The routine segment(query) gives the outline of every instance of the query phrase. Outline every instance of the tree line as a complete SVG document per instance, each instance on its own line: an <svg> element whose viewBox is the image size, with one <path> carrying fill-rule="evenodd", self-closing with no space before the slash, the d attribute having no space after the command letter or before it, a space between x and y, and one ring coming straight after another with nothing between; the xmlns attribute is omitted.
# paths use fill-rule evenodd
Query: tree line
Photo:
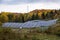
<svg viewBox="0 0 60 40"><path fill-rule="evenodd" d="M60 10L33 10L33 11L26 13L17 13L5 12L1 12L0 15L0 22L4 23L5 22L24 22L32 20L48 20L58 18L60 16L58 16L60 12Z"/></svg>

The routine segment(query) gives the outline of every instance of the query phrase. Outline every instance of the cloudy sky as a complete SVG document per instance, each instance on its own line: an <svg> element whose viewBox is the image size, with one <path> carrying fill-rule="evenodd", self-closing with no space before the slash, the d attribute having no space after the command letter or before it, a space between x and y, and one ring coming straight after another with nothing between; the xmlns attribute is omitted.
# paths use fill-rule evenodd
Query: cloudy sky
<svg viewBox="0 0 60 40"><path fill-rule="evenodd" d="M0 12L4 11L7 12L22 12L22 13L31 11L37 9L60 9L60 5L58 4L60 4L60 0L0 0Z"/></svg>

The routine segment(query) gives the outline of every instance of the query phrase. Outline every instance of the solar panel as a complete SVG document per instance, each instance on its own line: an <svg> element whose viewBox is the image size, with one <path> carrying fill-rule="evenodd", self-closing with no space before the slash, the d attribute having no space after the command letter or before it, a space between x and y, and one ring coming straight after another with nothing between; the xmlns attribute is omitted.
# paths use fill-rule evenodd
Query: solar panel
<svg viewBox="0 0 60 40"><path fill-rule="evenodd" d="M56 23L57 20L51 20L47 21L37 20L31 20L33 21L29 21L24 23L10 23L12 22L8 23L10 22L6 23L2 23L4 24L1 26L5 27L9 27L18 28L23 28L21 27L25 28L24 27L28 28L35 27L46 26L50 26Z"/></svg>

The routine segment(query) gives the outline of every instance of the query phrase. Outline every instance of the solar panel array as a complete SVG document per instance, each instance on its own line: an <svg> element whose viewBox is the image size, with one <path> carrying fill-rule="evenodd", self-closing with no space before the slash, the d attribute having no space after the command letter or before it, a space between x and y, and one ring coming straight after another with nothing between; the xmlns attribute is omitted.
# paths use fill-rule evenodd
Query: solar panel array
<svg viewBox="0 0 60 40"><path fill-rule="evenodd" d="M3 26L4 27L8 27L17 28L21 28L19 27L23 24L21 23L3 23L2 27Z"/></svg>
<svg viewBox="0 0 60 40"><path fill-rule="evenodd" d="M21 27L26 28L37 27L46 26L50 26L56 23L57 20L51 20L47 21L37 20L31 20L33 21L29 21L24 23L8 23L10 22L6 23L2 23L4 24L1 26L6 27L19 28L23 28Z"/></svg>

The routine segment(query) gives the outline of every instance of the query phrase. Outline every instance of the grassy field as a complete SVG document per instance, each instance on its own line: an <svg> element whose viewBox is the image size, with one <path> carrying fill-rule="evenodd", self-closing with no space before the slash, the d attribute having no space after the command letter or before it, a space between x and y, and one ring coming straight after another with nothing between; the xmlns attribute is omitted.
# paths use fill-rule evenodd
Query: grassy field
<svg viewBox="0 0 60 40"><path fill-rule="evenodd" d="M33 28L31 29L19 29L20 31L19 32L22 36L23 34L23 36L22 40L60 40L60 37L55 35L49 34L47 34L43 32L38 28Z"/></svg>
<svg viewBox="0 0 60 40"><path fill-rule="evenodd" d="M47 34L43 32L42 32L40 28L34 28L28 29L30 28L17 29L5 28L0 28L0 40L60 40L60 37L56 35L51 34Z"/></svg>

